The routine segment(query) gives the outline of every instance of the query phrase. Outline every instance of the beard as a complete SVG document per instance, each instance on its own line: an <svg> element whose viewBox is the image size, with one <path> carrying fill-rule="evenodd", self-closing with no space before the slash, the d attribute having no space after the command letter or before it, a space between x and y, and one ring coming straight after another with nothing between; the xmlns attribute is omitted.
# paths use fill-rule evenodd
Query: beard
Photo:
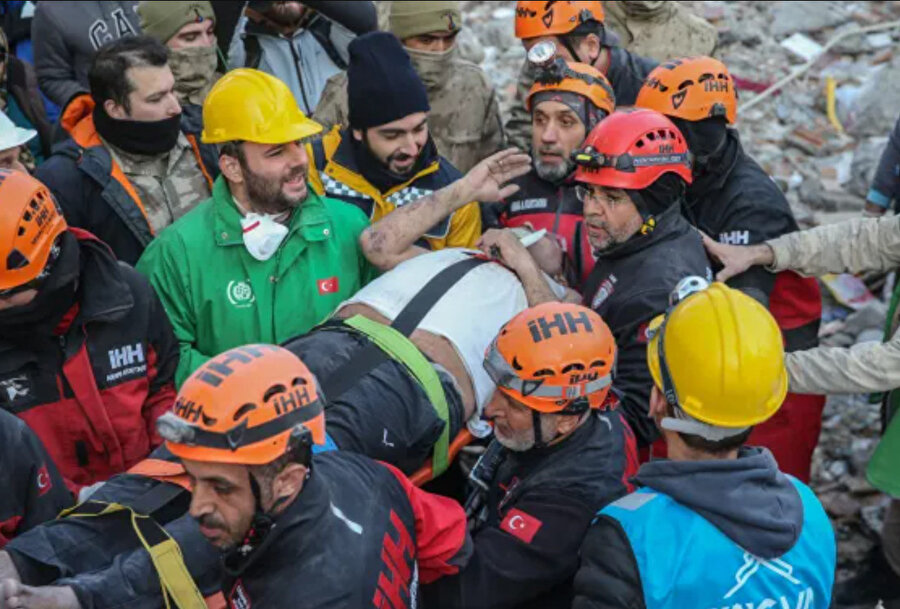
<svg viewBox="0 0 900 609"><path fill-rule="evenodd" d="M494 434L497 440L507 449L514 452L525 452L532 449L535 444L535 436L533 428L507 433L503 432L500 426L495 425L494 430ZM553 417L542 414L540 417L541 439L545 443L549 442L556 435L553 426L554 422Z"/></svg>
<svg viewBox="0 0 900 609"><path fill-rule="evenodd" d="M575 163L565 156L559 148L539 148L536 154L533 154L534 160L533 164L535 171L540 178L549 182L559 182L565 179L575 168ZM540 160L540 154L557 154L561 155L561 161L552 163L546 162Z"/></svg>
<svg viewBox="0 0 900 609"><path fill-rule="evenodd" d="M279 180L274 180L252 172L248 167L244 166L243 169L248 199L250 200L257 211L265 213L276 214L296 208L308 196L308 190L304 189L301 195L289 196L283 191L286 183L298 177L306 177L307 166L302 166L291 170Z"/></svg>
<svg viewBox="0 0 900 609"><path fill-rule="evenodd" d="M595 253L603 253L627 241L639 230L642 223L640 217L630 222L623 227L613 227L607 222L590 216L585 219L585 224L589 227L588 235L588 239L591 246ZM598 228L603 230L604 235L596 235L592 233L591 228Z"/></svg>

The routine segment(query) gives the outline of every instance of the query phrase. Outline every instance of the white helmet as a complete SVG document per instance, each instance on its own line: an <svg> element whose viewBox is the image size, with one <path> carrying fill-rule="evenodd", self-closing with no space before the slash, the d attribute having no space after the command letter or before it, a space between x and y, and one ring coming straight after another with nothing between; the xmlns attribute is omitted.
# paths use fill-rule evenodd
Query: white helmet
<svg viewBox="0 0 900 609"><path fill-rule="evenodd" d="M0 151L4 151L25 144L37 135L36 130L17 127L12 121L4 112L0 112Z"/></svg>

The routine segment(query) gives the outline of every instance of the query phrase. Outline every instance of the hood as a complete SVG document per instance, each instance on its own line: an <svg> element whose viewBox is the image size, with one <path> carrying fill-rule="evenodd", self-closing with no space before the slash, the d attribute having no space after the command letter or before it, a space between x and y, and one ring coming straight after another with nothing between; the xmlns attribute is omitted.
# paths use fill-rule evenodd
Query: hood
<svg viewBox="0 0 900 609"><path fill-rule="evenodd" d="M794 546L802 530L804 516L801 496L786 475L780 472L769 450L753 447L743 447L735 460L685 461L658 460L650 462L641 467L635 480L638 484L663 493L702 516L742 548L763 559L772 559L784 554Z"/></svg>
<svg viewBox="0 0 900 609"><path fill-rule="evenodd" d="M703 167L699 167L694 177L693 183L687 187L687 204L692 207L699 200L710 193L723 189L730 175L736 166L743 151L737 130L729 128L726 133L722 148L712 155Z"/></svg>
<svg viewBox="0 0 900 609"><path fill-rule="evenodd" d="M72 98L62 111L60 118L60 124L63 128L78 145L84 148L102 144L95 128L92 115L95 105L93 98L85 92Z"/></svg>

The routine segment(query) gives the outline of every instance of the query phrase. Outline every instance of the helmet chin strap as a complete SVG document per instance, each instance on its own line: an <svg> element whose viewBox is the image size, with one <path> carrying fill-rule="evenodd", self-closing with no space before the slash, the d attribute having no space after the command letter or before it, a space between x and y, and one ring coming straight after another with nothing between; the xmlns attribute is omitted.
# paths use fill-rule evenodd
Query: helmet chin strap
<svg viewBox="0 0 900 609"><path fill-rule="evenodd" d="M546 443L543 441L541 427L541 413L536 410L532 410L534 442L533 448L537 449L545 447Z"/></svg>

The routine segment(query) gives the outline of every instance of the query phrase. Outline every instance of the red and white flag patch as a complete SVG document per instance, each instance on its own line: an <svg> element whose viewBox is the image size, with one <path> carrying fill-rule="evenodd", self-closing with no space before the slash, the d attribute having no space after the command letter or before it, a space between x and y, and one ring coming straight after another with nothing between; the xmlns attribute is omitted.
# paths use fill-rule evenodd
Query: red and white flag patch
<svg viewBox="0 0 900 609"><path fill-rule="evenodd" d="M52 481L47 466L43 465L37 472L37 478L38 496L42 496L49 492L52 488Z"/></svg>
<svg viewBox="0 0 900 609"><path fill-rule="evenodd" d="M317 286L320 295L324 295L338 292L339 288L339 279L336 275L329 278L317 280Z"/></svg>
<svg viewBox="0 0 900 609"><path fill-rule="evenodd" d="M518 509L511 509L501 523L500 528L505 531L518 538L526 543L531 543L534 537L542 526L543 523L538 519Z"/></svg>

